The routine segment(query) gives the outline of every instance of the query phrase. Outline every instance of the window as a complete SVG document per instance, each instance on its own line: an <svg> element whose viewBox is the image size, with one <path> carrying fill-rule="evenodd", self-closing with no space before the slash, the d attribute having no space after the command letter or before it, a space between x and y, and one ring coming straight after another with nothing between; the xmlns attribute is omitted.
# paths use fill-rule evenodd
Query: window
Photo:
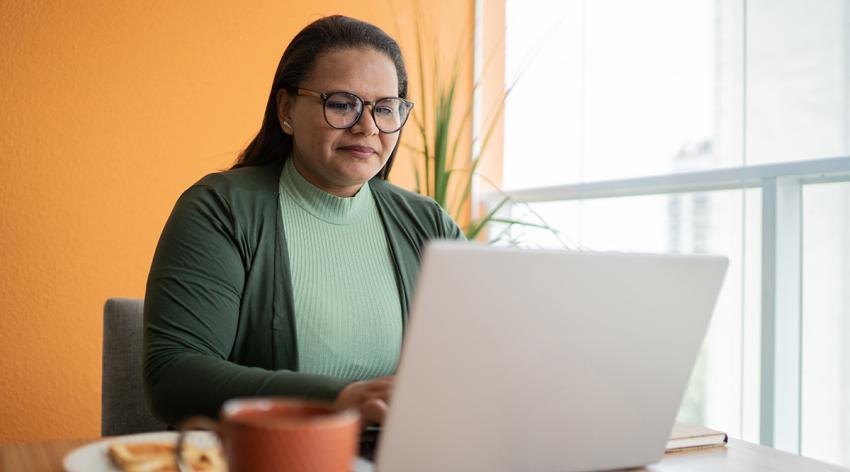
<svg viewBox="0 0 850 472"><path fill-rule="evenodd" d="M806 186L803 190L803 219L802 386L802 453L834 463L850 464L850 346L850 247L850 184L844 182Z"/></svg>
<svg viewBox="0 0 850 472"><path fill-rule="evenodd" d="M850 465L850 242L850 1L830 0L814 3L803 0L650 0L642 3L625 0L506 1L506 82L519 78L505 105L503 187L515 202L502 210L514 218L551 227L492 227L490 233L522 245L605 250L718 253L730 257L730 269L679 417L724 430L732 435L839 464Z"/></svg>

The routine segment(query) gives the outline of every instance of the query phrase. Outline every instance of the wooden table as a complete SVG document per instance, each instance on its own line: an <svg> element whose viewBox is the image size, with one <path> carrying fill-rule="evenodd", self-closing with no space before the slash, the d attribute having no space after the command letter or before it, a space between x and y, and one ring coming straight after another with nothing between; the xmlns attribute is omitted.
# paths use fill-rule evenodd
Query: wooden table
<svg viewBox="0 0 850 472"><path fill-rule="evenodd" d="M726 448L715 448L667 454L661 462L640 470L648 472L753 472L757 471L778 472L850 472L850 469L827 464L769 448L733 439ZM8 443L0 444L0 471L7 472L28 471L61 472L63 455L82 445L96 440L62 440L32 443Z"/></svg>
<svg viewBox="0 0 850 472"><path fill-rule="evenodd" d="M62 462L63 457L72 450L93 440L58 440L54 441L25 443L0 443L0 471L5 472L30 471L38 472L63 471Z"/></svg>

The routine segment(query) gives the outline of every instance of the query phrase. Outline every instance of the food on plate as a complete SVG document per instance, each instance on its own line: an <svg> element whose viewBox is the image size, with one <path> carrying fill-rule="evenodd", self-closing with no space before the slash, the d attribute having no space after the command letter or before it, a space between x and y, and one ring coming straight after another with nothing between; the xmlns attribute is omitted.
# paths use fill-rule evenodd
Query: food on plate
<svg viewBox="0 0 850 472"><path fill-rule="evenodd" d="M162 442L130 443L115 442L109 445L108 453L114 464L124 472L178 472L175 456L175 447L174 443ZM190 444L186 443L183 450L184 461L196 472L227 472L227 467L220 448L201 449Z"/></svg>

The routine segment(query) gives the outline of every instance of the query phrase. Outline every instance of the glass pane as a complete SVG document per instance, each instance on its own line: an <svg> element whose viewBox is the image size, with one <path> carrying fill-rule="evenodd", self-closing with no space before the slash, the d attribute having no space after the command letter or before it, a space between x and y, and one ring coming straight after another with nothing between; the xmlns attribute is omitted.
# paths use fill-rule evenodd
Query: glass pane
<svg viewBox="0 0 850 472"><path fill-rule="evenodd" d="M505 104L504 121L505 125L503 183L504 188L518 188L578 181L580 177L580 151L582 139L582 118L581 114L582 82L580 67L582 55L582 9L579 1L546 0L530 2L526 1L506 0L506 29L505 34L506 88L518 79Z"/></svg>
<svg viewBox="0 0 850 472"><path fill-rule="evenodd" d="M801 454L825 461L850 466L850 246L850 183L804 185L803 196L803 270L802 383Z"/></svg>
<svg viewBox="0 0 850 472"><path fill-rule="evenodd" d="M735 437L758 441L760 314L760 272L761 194L756 189L745 192L737 190L696 193L513 205L509 217L550 228L512 226L491 229L490 236L503 236L503 242L529 247L585 249L647 252L706 253L725 255L730 259L730 266L707 337L680 411L680 419L720 429Z"/></svg>
<svg viewBox="0 0 850 472"><path fill-rule="evenodd" d="M585 119L584 180L602 180L671 172L682 164L681 154L701 161L698 167L711 167L713 130L713 86L714 78L713 49L714 39L713 0L657 0L636 2L628 0L587 1L585 69Z"/></svg>
<svg viewBox="0 0 850 472"><path fill-rule="evenodd" d="M599 0L529 1L507 0L506 63L508 83L520 77L505 106L504 188L522 188L720 168L850 155L850 4L845 0L823 0L814 5L806 0L695 0L687 2L672 0Z"/></svg>
<svg viewBox="0 0 850 472"><path fill-rule="evenodd" d="M746 46L747 164L753 164L850 155L850 46L850 4L845 0L821 0L815 3L805 0L752 0L747 2Z"/></svg>
<svg viewBox="0 0 850 472"><path fill-rule="evenodd" d="M628 177L716 167L720 159L715 151L715 0L651 0L639 3L629 0L507 1L506 59L507 81L520 77L507 102L505 116L505 138L504 187L515 188Z"/></svg>

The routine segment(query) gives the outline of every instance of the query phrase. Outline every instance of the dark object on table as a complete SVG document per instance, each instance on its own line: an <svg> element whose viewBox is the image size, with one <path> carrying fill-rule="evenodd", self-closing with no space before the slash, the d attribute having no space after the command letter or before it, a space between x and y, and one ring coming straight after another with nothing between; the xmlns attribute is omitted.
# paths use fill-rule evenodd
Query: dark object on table
<svg viewBox="0 0 850 472"><path fill-rule="evenodd" d="M379 426L367 426L362 432L360 437L359 456L370 461L374 461L378 442L381 430Z"/></svg>

